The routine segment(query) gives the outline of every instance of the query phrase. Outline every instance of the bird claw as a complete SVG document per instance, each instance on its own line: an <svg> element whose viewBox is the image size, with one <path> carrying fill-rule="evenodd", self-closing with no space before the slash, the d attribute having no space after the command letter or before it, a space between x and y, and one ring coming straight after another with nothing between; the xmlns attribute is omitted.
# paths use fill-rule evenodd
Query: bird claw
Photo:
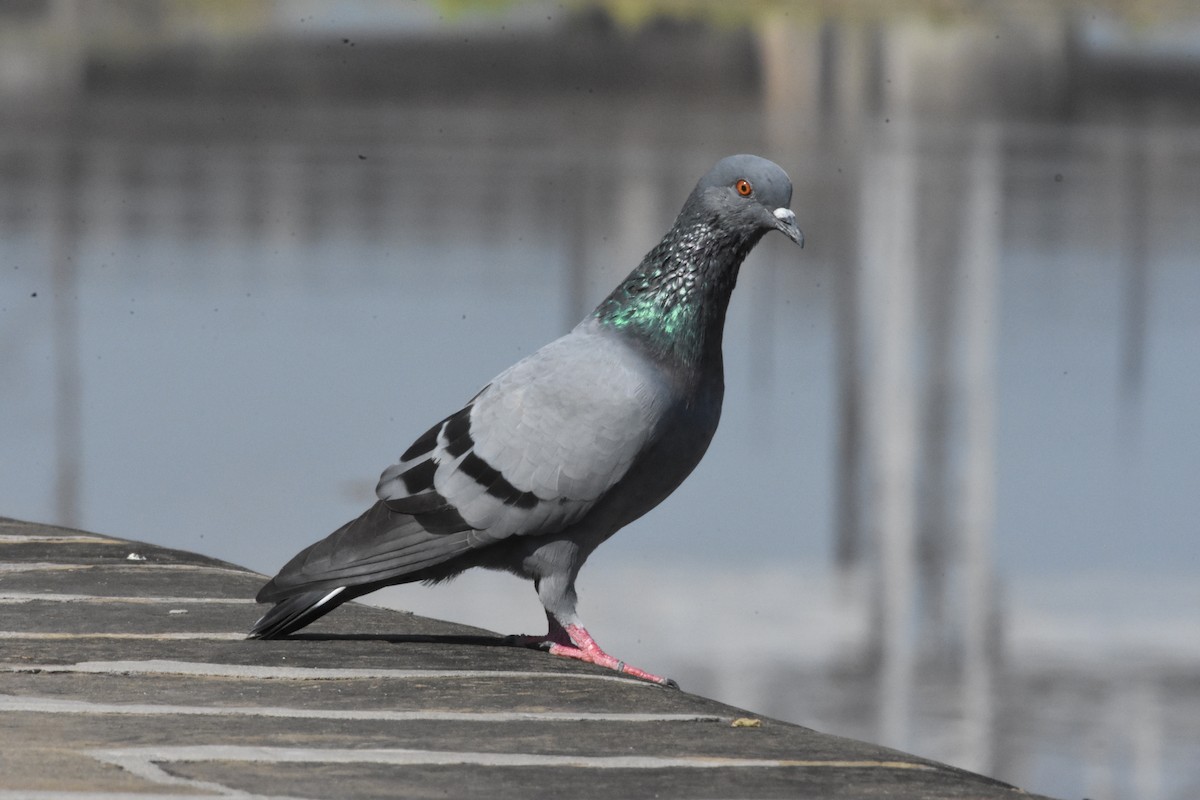
<svg viewBox="0 0 1200 800"><path fill-rule="evenodd" d="M672 679L662 677L625 663L603 651L586 630L581 626L575 625L559 626L553 623L549 632L544 636L514 635L505 638L514 645L543 650L553 655L571 658L604 667L629 676L678 690L680 685Z"/></svg>

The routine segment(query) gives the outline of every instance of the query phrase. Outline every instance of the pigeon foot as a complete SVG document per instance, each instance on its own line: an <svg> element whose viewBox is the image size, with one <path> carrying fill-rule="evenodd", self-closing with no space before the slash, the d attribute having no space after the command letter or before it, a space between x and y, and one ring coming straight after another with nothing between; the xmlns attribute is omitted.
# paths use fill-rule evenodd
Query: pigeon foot
<svg viewBox="0 0 1200 800"><path fill-rule="evenodd" d="M644 680L672 688L679 689L678 683L671 679L662 677L625 663L604 651L595 641L583 626L572 624L562 626L552 619L548 633L543 637L525 635L514 637L518 644L545 650L553 655L572 658L603 667Z"/></svg>

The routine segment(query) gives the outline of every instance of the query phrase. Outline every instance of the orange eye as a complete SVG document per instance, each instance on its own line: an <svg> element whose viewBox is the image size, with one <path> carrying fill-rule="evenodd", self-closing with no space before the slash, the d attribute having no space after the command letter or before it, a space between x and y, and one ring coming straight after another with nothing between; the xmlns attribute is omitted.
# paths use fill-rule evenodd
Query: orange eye
<svg viewBox="0 0 1200 800"><path fill-rule="evenodd" d="M736 182L735 187L739 195L746 197L751 195L753 191L751 184L746 179L740 179Z"/></svg>

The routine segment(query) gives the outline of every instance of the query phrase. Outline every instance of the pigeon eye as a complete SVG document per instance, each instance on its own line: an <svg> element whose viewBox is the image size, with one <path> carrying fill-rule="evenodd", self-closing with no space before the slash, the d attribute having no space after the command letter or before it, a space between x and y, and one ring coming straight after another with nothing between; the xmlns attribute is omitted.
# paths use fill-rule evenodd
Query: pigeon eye
<svg viewBox="0 0 1200 800"><path fill-rule="evenodd" d="M746 179L740 179L736 182L735 187L739 195L746 197L750 196L754 190L751 185Z"/></svg>

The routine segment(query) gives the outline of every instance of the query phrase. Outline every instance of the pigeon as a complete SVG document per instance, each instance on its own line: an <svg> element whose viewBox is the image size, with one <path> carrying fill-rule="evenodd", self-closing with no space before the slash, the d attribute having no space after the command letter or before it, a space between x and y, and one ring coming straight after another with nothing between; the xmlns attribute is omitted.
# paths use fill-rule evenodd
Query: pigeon
<svg viewBox="0 0 1200 800"><path fill-rule="evenodd" d="M577 327L500 373L461 408L426 430L379 478L376 502L363 514L297 554L257 593L258 602L276 604L250 629L249 638L275 639L297 631L345 602L391 584L444 581L472 567L506 570L531 580L547 615L546 635L509 637L517 644L588 662L648 681L674 687L674 682L625 663L602 650L578 618L575 582L582 565L597 546L664 500L692 471L706 451L718 425L724 390L722 340L727 307L743 260L765 234L776 229L801 246L805 240L790 206L793 185L782 167L755 155L734 155L721 160L696 184L670 230L639 264Z"/></svg>

